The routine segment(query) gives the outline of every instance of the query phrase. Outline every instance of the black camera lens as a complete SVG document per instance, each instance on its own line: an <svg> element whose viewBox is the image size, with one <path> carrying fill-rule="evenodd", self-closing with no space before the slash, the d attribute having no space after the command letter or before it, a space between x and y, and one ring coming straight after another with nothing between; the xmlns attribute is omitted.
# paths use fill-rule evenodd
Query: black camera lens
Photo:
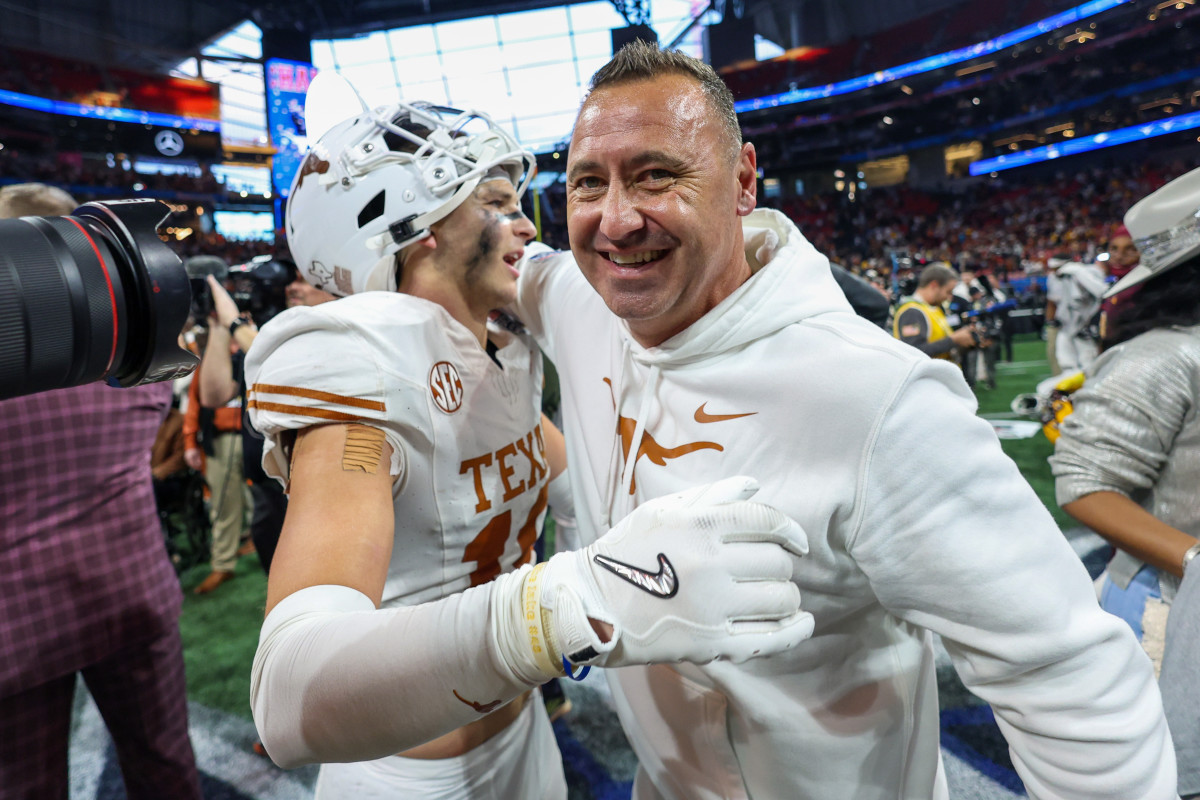
<svg viewBox="0 0 1200 800"><path fill-rule="evenodd" d="M156 230L170 212L160 201L146 199L86 203L69 216L0 219L0 399L107 379L110 384L126 387L183 376L193 369L198 359L178 346L178 336L186 320L190 302L190 287L181 261L157 236Z"/></svg>
<svg viewBox="0 0 1200 800"><path fill-rule="evenodd" d="M207 323L207 318L213 311L213 304L211 291L206 278L190 277L189 281L192 299L190 313L194 320L203 325Z"/></svg>

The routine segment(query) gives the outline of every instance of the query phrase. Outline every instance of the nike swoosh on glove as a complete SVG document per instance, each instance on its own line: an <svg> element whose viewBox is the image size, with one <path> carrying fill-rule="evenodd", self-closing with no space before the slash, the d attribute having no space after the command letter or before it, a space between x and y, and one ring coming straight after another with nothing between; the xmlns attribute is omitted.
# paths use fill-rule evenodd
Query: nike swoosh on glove
<svg viewBox="0 0 1200 800"><path fill-rule="evenodd" d="M549 649L540 666L566 658L571 664L613 666L684 661L701 664L722 658L737 662L789 649L811 636L814 625L812 615L800 610L800 592L792 580L792 554L803 555L808 552L807 537L798 524L773 507L748 501L759 489L756 480L741 475L643 503L596 542L579 552L561 553L533 569L525 584L525 610L532 642L542 637ZM589 620L607 622L614 629L608 641L601 640Z"/></svg>

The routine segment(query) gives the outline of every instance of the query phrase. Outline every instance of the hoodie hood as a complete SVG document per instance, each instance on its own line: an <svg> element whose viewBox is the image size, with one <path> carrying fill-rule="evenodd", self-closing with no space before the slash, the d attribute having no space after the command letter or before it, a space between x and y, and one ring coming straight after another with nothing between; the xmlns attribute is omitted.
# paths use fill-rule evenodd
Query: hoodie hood
<svg viewBox="0 0 1200 800"><path fill-rule="evenodd" d="M614 437L605 492L605 528L632 510L631 490L636 458L664 371L699 361L711 359L771 334L787 326L827 312L854 313L833 275L826 257L818 253L786 216L774 210L755 210L743 220L745 252L753 275L730 295L691 326L656 347L644 348L635 341L626 323L621 320L622 356L614 391L617 408L621 409L629 388L627 380L630 370L649 370L638 404L631 448L635 457L624 457L623 469L620 436Z"/></svg>
<svg viewBox="0 0 1200 800"><path fill-rule="evenodd" d="M692 325L656 347L644 348L634 340L625 321L620 324L633 360L641 364L665 366L685 364L728 351L772 333L788 325L816 315L831 312L854 313L832 274L827 258L816 251L789 219L779 211L760 209L751 213L743 221L745 252L752 271L752 276L729 296Z"/></svg>

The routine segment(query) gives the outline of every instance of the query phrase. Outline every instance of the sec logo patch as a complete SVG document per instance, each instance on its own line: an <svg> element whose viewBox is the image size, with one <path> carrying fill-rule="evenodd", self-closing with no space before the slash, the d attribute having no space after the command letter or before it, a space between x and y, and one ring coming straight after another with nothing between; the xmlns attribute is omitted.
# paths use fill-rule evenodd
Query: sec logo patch
<svg viewBox="0 0 1200 800"><path fill-rule="evenodd" d="M441 361L434 364L430 372L429 383L433 399L438 408L448 414L454 413L462 407L464 391L459 373L453 363Z"/></svg>

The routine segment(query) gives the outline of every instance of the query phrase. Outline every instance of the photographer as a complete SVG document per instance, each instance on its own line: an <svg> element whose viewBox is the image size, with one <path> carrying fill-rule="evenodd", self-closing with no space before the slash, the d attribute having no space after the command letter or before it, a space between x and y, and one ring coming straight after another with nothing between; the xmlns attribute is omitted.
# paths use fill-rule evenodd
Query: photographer
<svg viewBox="0 0 1200 800"><path fill-rule="evenodd" d="M933 263L921 271L914 294L898 307L893 323L893 336L917 348L934 358L959 361L962 353L979 346L990 344L973 324L954 329L944 310L944 306L950 299L959 281L958 274L945 263Z"/></svg>
<svg viewBox="0 0 1200 800"><path fill-rule="evenodd" d="M0 401L0 641L0 794L7 798L65 798L68 794L68 745L77 674L82 676L112 736L129 800L202 797L188 732L183 655L178 623L182 599L176 574L165 549L151 482L150 449L172 399L169 382L119 389L96 381ZM0 218L70 214L77 204L63 191L36 183L0 188Z"/></svg>
<svg viewBox="0 0 1200 800"><path fill-rule="evenodd" d="M184 428L186 445L185 459L190 467L203 472L210 492L211 550L211 572L194 590L197 595L209 593L234 577L246 510L243 468L242 409L240 397L233 395L220 402L207 402L202 390L205 383L220 379L228 372L232 351L238 346L232 342L233 330L220 324L213 297L208 301L197 291L196 319L208 319L208 331L202 359L189 388ZM216 275L224 278L228 271L223 261L213 256L196 256L188 259L186 266L190 275L204 274L208 285L219 285Z"/></svg>
<svg viewBox="0 0 1200 800"><path fill-rule="evenodd" d="M1002 342L1008 348L1008 360L1012 361L1012 336L1009 321L1009 312L1015 303L1007 301L1003 292L993 288L987 276L978 276L971 270L963 270L960 284L955 289L950 304L951 318L956 317L974 331L977 345L973 352L963 354L962 363L965 380L973 389L981 377L987 389L995 389L996 365L999 359Z"/></svg>
<svg viewBox="0 0 1200 800"><path fill-rule="evenodd" d="M198 375L200 404L206 408L219 408L235 402L238 409L245 408L244 356L258 334L258 326L239 307L237 302L211 274L206 279L212 302L208 342ZM253 505L250 535L264 571L269 571L286 509L286 496L278 483L266 476L262 469L262 437L245 419L241 419L242 473L249 482ZM336 299L333 295L311 286L292 267L288 273L291 279L283 288L286 307L313 306ZM275 287L272 281L251 278L252 289L243 299L245 306L273 309L279 305L267 297ZM289 262L270 262L290 266Z"/></svg>

